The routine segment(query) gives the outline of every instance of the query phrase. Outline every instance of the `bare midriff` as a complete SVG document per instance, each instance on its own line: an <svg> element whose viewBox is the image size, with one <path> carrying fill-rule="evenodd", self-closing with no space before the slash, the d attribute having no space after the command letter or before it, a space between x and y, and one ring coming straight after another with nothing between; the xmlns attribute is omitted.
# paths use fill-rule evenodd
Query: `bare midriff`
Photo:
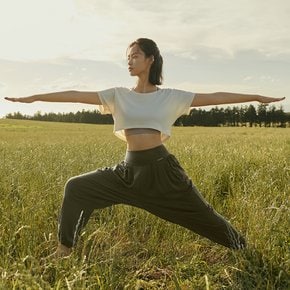
<svg viewBox="0 0 290 290"><path fill-rule="evenodd" d="M160 131L154 130L155 129L139 128L136 128L132 129L125 129L125 134L127 142L127 150L130 151L137 151L149 149L159 146L162 144Z"/></svg>

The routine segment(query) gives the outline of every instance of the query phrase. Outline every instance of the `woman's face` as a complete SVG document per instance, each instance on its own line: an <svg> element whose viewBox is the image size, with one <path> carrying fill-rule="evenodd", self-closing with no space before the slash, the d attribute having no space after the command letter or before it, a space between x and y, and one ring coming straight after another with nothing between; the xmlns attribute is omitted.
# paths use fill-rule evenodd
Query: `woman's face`
<svg viewBox="0 0 290 290"><path fill-rule="evenodd" d="M153 61L152 62L152 57L150 57L146 58L145 54L140 48L137 44L136 44L129 48L127 56L128 58L128 69L131 76L140 76L143 74L147 74L149 75L151 65Z"/></svg>

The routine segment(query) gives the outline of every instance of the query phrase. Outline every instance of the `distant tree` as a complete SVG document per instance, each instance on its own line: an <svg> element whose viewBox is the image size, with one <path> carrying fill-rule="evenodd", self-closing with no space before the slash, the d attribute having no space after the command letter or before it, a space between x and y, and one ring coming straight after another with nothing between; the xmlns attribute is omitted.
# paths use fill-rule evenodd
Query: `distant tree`
<svg viewBox="0 0 290 290"><path fill-rule="evenodd" d="M284 113L284 120L285 124L284 122L285 126L285 128L287 123L289 127L290 125L290 112L286 112L288 113Z"/></svg>
<svg viewBox="0 0 290 290"><path fill-rule="evenodd" d="M278 127L282 127L284 128L286 127L286 123L289 122L290 122L290 118L287 121L287 115L283 110L282 106L281 105L277 111L276 109L276 123ZM290 113L289 116L290 117Z"/></svg>
<svg viewBox="0 0 290 290"><path fill-rule="evenodd" d="M178 118L174 124L176 126L246 126L247 122L251 127L257 123L261 126L273 126L286 127L290 122L290 113L284 113L282 106L278 109L272 105L267 111L267 106L263 105L259 105L257 111L253 105L248 106L236 107L219 108L217 107L207 110L193 108L189 115L185 115ZM103 115L98 111L87 111L83 110L75 113L46 113L42 114L40 110L32 116L23 115L19 112L7 114L5 118L14 119L21 119L45 121L64 122L89 123L96 124L113 124L113 118L111 114Z"/></svg>
<svg viewBox="0 0 290 290"><path fill-rule="evenodd" d="M274 126L274 125L277 121L276 110L275 106L270 106L267 112L267 122L269 125L270 126Z"/></svg>
<svg viewBox="0 0 290 290"><path fill-rule="evenodd" d="M232 123L232 111L230 107L227 107L224 112L225 116L225 124L226 126L230 126L234 125Z"/></svg>
<svg viewBox="0 0 290 290"><path fill-rule="evenodd" d="M244 126L246 126L247 122L246 116L247 108L248 107L242 106L241 106L239 110L239 125Z"/></svg>
<svg viewBox="0 0 290 290"><path fill-rule="evenodd" d="M251 128L257 121L257 113L255 107L253 105L249 105L247 108L247 109L245 113L245 119L247 123L248 121Z"/></svg>
<svg viewBox="0 0 290 290"><path fill-rule="evenodd" d="M210 115L209 113L210 118L210 122L211 126L220 126L224 124L224 120L225 120L224 116L224 112L223 108L220 109L217 107L210 109Z"/></svg>
<svg viewBox="0 0 290 290"><path fill-rule="evenodd" d="M9 119L25 119L26 117L19 112L13 112L15 113L10 113L6 115L6 118Z"/></svg>
<svg viewBox="0 0 290 290"><path fill-rule="evenodd" d="M258 116L257 120L258 118L258 123L260 127L264 124L264 126L266 126L267 118L267 114L266 105L262 104L259 104L258 107L257 116Z"/></svg>

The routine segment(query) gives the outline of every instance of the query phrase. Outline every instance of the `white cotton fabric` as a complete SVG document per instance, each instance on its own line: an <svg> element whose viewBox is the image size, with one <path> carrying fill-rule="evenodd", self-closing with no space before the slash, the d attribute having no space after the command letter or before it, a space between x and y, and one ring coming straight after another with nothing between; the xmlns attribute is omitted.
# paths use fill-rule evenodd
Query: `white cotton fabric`
<svg viewBox="0 0 290 290"><path fill-rule="evenodd" d="M127 141L123 129L138 128L149 128L159 130L161 133L162 142L170 137L171 133L171 127L179 116L189 114L191 104L195 94L191 92L176 89L164 88L151 93L138 93L127 88L117 87L97 92L100 98L102 105L98 105L101 114L112 114L114 121L114 134L122 140Z"/></svg>

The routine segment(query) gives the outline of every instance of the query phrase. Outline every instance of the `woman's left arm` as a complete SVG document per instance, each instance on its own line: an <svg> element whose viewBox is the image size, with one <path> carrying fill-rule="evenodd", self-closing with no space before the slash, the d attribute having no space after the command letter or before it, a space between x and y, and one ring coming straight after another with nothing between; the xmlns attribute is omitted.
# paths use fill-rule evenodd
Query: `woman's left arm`
<svg viewBox="0 0 290 290"><path fill-rule="evenodd" d="M280 101L285 99L285 97L281 98L268 97L259 95L245 94L234 93L224 92L217 92L213 93L196 93L193 99L191 106L194 107L204 106L211 105L230 104L237 103L250 102L257 101L261 103L268 103Z"/></svg>

